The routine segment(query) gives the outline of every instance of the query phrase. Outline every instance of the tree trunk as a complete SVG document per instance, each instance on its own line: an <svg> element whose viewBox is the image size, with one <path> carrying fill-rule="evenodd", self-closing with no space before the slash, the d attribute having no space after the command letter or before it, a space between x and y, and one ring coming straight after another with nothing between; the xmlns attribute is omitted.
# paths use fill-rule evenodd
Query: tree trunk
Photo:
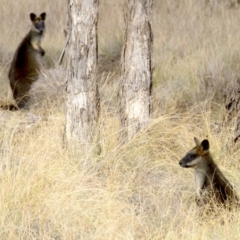
<svg viewBox="0 0 240 240"><path fill-rule="evenodd" d="M120 92L119 91L120 99L120 110L121 120L123 139L130 139L140 130L144 128L148 125L150 114L150 101L152 81L151 53L152 39L151 24L153 0L128 0L127 10L125 16L126 29L125 36L125 43L122 50L121 67Z"/></svg>
<svg viewBox="0 0 240 240"><path fill-rule="evenodd" d="M69 56L68 62L67 91L68 95L67 100L66 132L67 143L77 143L77 145L89 145L92 141L96 133L96 122L97 124L99 110L98 105L98 90L96 82L97 56L97 29L99 0L68 0L69 10L68 30L69 38L69 46L68 50Z"/></svg>
<svg viewBox="0 0 240 240"><path fill-rule="evenodd" d="M240 136L240 79L237 80L238 87L237 85L231 96L229 101L226 106L227 114L225 120L225 124L230 125L233 121L236 125L235 130L234 143L235 143L239 140Z"/></svg>

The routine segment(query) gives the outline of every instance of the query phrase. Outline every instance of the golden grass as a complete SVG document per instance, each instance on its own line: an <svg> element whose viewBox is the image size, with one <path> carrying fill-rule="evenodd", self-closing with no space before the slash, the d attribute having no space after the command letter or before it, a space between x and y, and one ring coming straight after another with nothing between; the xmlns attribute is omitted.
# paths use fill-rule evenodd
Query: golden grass
<svg viewBox="0 0 240 240"><path fill-rule="evenodd" d="M123 37L124 27L122 12L123 1L104 0L100 4L99 27L100 63L99 86L102 103L100 123L100 135L101 155L95 155L91 148L87 153L71 152L63 145L65 101L64 83L66 78L66 69L53 67L61 52L64 42L63 30L66 26L66 1L14 1L0 0L2 8L1 15L0 62L1 99L6 99L8 86L7 73L12 55L19 42L29 29L29 12L47 12L47 30L43 45L51 68L44 71L33 89L35 93L30 110L15 112L0 111L1 126L0 137L0 239L147 239L238 239L240 234L239 210L229 212L220 208L218 216L206 216L201 214L194 201L195 185L192 170L180 168L178 162L189 149L194 146L193 137L208 138L214 158L226 176L234 186L240 196L240 190L238 185L240 168L239 161L240 150L232 145L234 125L225 126L221 125L225 113L224 106L224 96L231 91L239 74L240 68L239 62L240 8L230 8L224 4L204 6L203 1L185 0L178 4L174 1L155 1L153 25L154 40L153 53L154 70L153 103L153 113L149 127L125 145L120 145L118 140L119 130L119 122L117 104L117 94L119 71L117 65Z"/></svg>

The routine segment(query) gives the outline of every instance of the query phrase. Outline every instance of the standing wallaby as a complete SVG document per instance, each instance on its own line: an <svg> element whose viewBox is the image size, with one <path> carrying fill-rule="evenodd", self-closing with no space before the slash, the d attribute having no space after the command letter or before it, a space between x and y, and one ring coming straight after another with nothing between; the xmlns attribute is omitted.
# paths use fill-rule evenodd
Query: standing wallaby
<svg viewBox="0 0 240 240"><path fill-rule="evenodd" d="M42 12L38 18L34 13L30 13L30 18L32 22L32 26L29 32L22 41L16 51L11 64L9 75L10 84L13 95L16 102L16 106L10 105L7 107L3 107L11 110L15 110L20 109L25 107L29 100L29 93L32 83L38 79L39 74L42 64L42 58L45 53L41 46L41 41L45 30L45 26L46 12Z"/></svg>
<svg viewBox="0 0 240 240"><path fill-rule="evenodd" d="M238 197L233 189L232 185L229 182L225 177L216 164L213 160L211 155L209 151L210 146L208 140L206 139L201 142L196 138L194 138L196 145L193 149L189 151L183 159L179 161L180 167L191 168L195 168L195 180L197 189L196 192L196 201L199 206L202 206L208 203L215 205L224 204L228 203L229 204L238 203Z"/></svg>

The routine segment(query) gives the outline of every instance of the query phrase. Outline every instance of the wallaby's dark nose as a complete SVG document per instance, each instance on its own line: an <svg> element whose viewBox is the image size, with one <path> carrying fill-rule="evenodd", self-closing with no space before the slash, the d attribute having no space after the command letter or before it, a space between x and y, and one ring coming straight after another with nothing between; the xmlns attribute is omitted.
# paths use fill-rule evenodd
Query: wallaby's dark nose
<svg viewBox="0 0 240 240"><path fill-rule="evenodd" d="M179 164L180 166L185 168L186 166L186 161L185 163L184 159L183 159L179 161Z"/></svg>

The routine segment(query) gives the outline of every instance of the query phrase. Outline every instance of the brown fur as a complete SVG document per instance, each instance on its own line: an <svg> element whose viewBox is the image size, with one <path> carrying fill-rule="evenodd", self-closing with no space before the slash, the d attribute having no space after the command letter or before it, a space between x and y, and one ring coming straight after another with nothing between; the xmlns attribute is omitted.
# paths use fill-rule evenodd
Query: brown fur
<svg viewBox="0 0 240 240"><path fill-rule="evenodd" d="M29 101L29 93L32 83L38 79L39 74L42 64L42 58L45 53L41 46L41 41L45 28L44 22L46 17L46 13L42 13L38 18L34 13L30 13L30 18L32 22L32 28L22 41L16 51L10 67L9 74L10 85L12 90L13 96L16 102L16 106L11 105L3 108L13 110L24 108Z"/></svg>
<svg viewBox="0 0 240 240"><path fill-rule="evenodd" d="M209 144L208 140L204 140L200 143L198 139L194 138L196 145L193 149L189 151L183 159L179 161L180 166L187 168L195 168L195 179L197 188L196 195L196 200L197 204L201 206L206 204L215 205L223 204L228 206L234 203L238 203L238 197L234 190L232 186L220 170L214 161L209 150Z"/></svg>

